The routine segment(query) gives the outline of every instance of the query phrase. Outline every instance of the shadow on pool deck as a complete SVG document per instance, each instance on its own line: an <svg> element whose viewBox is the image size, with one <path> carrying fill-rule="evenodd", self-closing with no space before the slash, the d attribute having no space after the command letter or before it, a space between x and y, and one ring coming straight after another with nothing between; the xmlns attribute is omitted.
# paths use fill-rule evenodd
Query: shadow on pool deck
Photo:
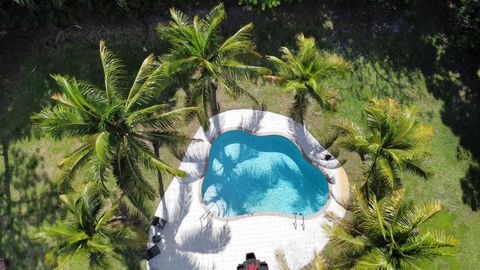
<svg viewBox="0 0 480 270"><path fill-rule="evenodd" d="M201 263L199 263L195 257L189 254L193 253L208 254L217 253L223 250L229 244L231 237L231 233L228 224L224 224L219 228L214 228L210 222L204 229L200 226L196 227L188 225L193 228L185 234L185 231L179 235L179 229L184 221L192 202L192 193L190 185L182 183L175 205L167 207L166 202L162 200L164 215L169 217L169 221L163 231L164 244L161 247L161 254L149 261L149 265L150 269L174 269L179 270L204 269ZM173 209L169 214L168 209Z"/></svg>

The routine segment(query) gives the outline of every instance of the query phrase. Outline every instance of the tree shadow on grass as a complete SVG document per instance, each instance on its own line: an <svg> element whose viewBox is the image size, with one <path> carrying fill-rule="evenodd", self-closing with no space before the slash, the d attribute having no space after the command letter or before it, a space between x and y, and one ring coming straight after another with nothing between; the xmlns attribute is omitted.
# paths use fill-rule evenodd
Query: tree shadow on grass
<svg viewBox="0 0 480 270"><path fill-rule="evenodd" d="M11 150L11 161L14 165L12 175L12 188L15 192L12 195L12 204L11 215L8 217L2 214L0 225L0 257L6 257L9 261L12 269L43 269L46 267L44 263L44 255L47 250L41 243L34 240L33 237L37 229L45 222L52 223L57 219L61 217L64 212L59 208L57 187L42 168L44 158L35 153L31 154L13 147Z"/></svg>
<svg viewBox="0 0 480 270"><path fill-rule="evenodd" d="M462 199L463 203L469 205L473 211L478 211L480 208L480 166L477 164L471 164L465 177L463 177L460 181L461 186L463 193Z"/></svg>

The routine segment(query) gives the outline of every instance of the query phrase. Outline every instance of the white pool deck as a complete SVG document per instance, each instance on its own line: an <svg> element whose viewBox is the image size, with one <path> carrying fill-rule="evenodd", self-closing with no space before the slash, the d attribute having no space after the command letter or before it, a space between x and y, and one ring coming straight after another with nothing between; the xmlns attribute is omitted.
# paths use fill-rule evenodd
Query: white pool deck
<svg viewBox="0 0 480 270"><path fill-rule="evenodd" d="M275 113L246 109L224 112L211 118L209 131L205 132L200 128L194 135L195 140L188 148L179 168L187 172L188 176L183 179L174 178L167 190L156 211L155 215L169 221L161 232L151 229L150 238L154 234L162 234L162 241L159 245L161 253L148 262L148 269L174 269L178 270L205 269L236 269L237 265L245 260L245 253L254 252L257 258L268 263L271 269L278 269L275 260L274 251L279 248L284 250L287 259L292 269L299 269L312 259L315 251L322 251L328 240L322 226L329 220L324 216L327 211L342 218L346 211L341 205L348 199L349 189L348 180L345 172L336 159L325 160L324 156L328 153L304 127L285 116ZM295 227L295 219L293 215L269 213L246 215L228 219L217 217L213 208L210 215L201 200L201 185L206 168L211 143L221 132L241 129L257 135L283 135L296 143L310 162L323 171L329 179L329 200L322 210L314 215L305 217L304 226L300 217ZM153 245L150 239L148 247Z"/></svg>

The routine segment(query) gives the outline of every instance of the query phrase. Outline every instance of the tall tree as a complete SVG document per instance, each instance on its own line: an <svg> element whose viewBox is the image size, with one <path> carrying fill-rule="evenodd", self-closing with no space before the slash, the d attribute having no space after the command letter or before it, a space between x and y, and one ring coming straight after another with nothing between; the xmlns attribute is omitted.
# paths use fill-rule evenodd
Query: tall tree
<svg viewBox="0 0 480 270"><path fill-rule="evenodd" d="M326 86L325 82L334 77L345 75L350 68L349 64L338 55L324 52L319 50L313 37L307 38L302 34L297 35L297 51L293 52L285 46L279 50L282 54L281 59L274 56L267 56L267 59L273 63L277 70L271 78L275 81L280 82L283 87L283 92L290 92L295 91L294 101L290 109L290 116L298 122L303 123L308 107L310 103L309 98L313 98L323 109L330 110L336 110L339 97L337 91L330 86Z"/></svg>
<svg viewBox="0 0 480 270"><path fill-rule="evenodd" d="M57 221L56 223L48 225L39 230L35 237L44 242L52 248L45 256L46 263L50 265L56 265L58 269L66 269L74 265L77 267L82 266L86 266L90 269L108 269L111 264L115 250L123 246L132 246L140 243L136 240L136 235L117 219L115 218L116 208L111 204L105 202L103 197L97 188L92 185L88 185L79 195L61 195L60 199L68 212L64 220Z"/></svg>
<svg viewBox="0 0 480 270"><path fill-rule="evenodd" d="M186 81L187 106L197 106L202 109L198 114L199 120L206 129L208 117L220 113L220 108L217 98L217 89L223 89L227 95L234 99L242 95L249 97L256 103L256 99L237 82L245 78L254 78L261 74L268 72L268 69L253 65L247 64L248 60L259 58L259 54L255 50L255 45L251 39L250 32L253 26L251 23L244 26L230 37L226 38L220 35L220 26L225 17L225 11L222 3L214 7L204 19L197 16L191 19L181 12L174 9L170 10L172 20L167 24L160 24L157 29L160 38L168 42L171 46L170 53L164 56L168 65L168 71L172 74L182 73L181 80Z"/></svg>
<svg viewBox="0 0 480 270"><path fill-rule="evenodd" d="M439 201L414 204L405 200L405 189L396 190L379 201L374 194L367 201L358 189L354 189L354 198L349 208L349 214L342 220L334 219L332 224L326 226L332 248L337 253L331 259L332 266L336 269L420 269L418 263L425 260L432 260L437 257L449 254L449 248L456 246L458 242L450 236L446 235L440 231L425 231L420 227L442 209Z"/></svg>
<svg viewBox="0 0 480 270"><path fill-rule="evenodd" d="M168 111L169 105L165 104L152 105L155 101L155 94L162 90L162 66L154 61L153 55L149 55L143 62L131 87L125 88L123 67L120 61L110 52L103 41L100 44L100 56L104 74L104 84L103 89L67 76L53 75L62 92L52 96L57 104L45 108L33 117L40 131L57 139L68 137L80 138L83 143L60 163L61 172L58 178L60 190L68 190L78 170L88 163L94 174L94 178L98 185L106 189L107 175L113 174L117 185L127 197L129 202L145 216L149 216L145 205L145 198L152 199L156 196L152 187L142 174L141 167L184 177L185 173L167 164L152 152L149 142L162 143L173 149L186 144L188 138L178 131L185 114L195 111L195 107ZM164 184L158 183L162 190Z"/></svg>
<svg viewBox="0 0 480 270"><path fill-rule="evenodd" d="M394 100L389 99L372 99L370 103L365 109L366 130L361 129L353 123L346 121L340 121L332 126L340 136L337 142L341 148L358 153L363 162L367 164L369 168L366 172L366 191L372 187L378 198L384 192L381 188L386 186L390 191L400 185L400 171L411 172L424 178L428 178L430 174L424 163L425 158L430 154L426 147L426 143L433 135L432 127L419 122L414 108L404 107ZM369 161L365 160L369 156Z"/></svg>

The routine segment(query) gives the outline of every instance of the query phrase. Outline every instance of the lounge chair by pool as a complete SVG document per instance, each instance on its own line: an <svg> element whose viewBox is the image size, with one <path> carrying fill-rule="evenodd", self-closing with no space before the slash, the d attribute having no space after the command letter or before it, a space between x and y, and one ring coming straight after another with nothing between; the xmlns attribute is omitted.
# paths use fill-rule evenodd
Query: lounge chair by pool
<svg viewBox="0 0 480 270"><path fill-rule="evenodd" d="M158 227L160 230L164 230L163 229L167 223L168 221L159 217L156 216L151 220L150 225Z"/></svg>
<svg viewBox="0 0 480 270"><path fill-rule="evenodd" d="M158 246L159 245L155 245L151 247L146 251L145 257L147 261L151 259L160 254L160 250Z"/></svg>

